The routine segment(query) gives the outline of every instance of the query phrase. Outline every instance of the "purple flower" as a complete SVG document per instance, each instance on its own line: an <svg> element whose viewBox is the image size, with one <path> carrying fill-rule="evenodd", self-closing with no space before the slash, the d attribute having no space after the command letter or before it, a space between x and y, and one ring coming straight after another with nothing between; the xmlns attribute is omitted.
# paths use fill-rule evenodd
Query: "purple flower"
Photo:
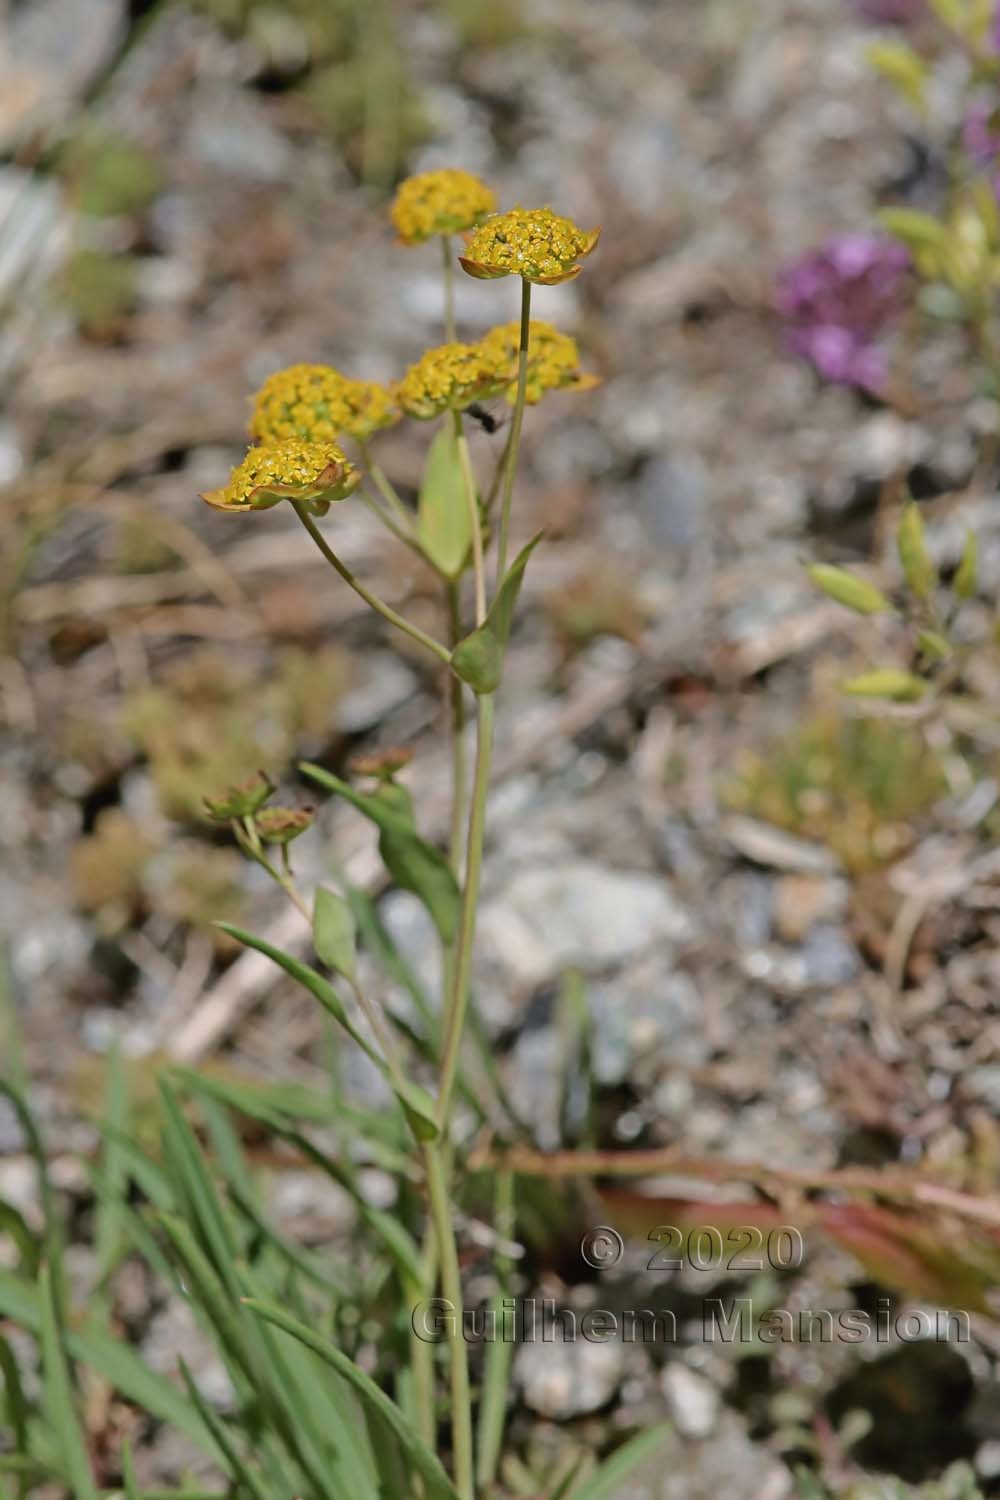
<svg viewBox="0 0 1000 1500"><path fill-rule="evenodd" d="M981 99L973 104L968 111L963 125L962 140L964 150L974 165L982 169L992 167L1000 156L1000 109L995 101Z"/></svg>
<svg viewBox="0 0 1000 1500"><path fill-rule="evenodd" d="M854 9L863 19L878 24L893 24L904 25L917 19L925 10L926 0L851 0Z"/></svg>
<svg viewBox="0 0 1000 1500"><path fill-rule="evenodd" d="M884 386L888 365L886 353L878 338L903 307L906 278L912 263L905 247L888 238L864 234L849 234L836 237L819 249L805 255L781 272L777 289L777 310L785 322L788 348L810 361L825 379L876 393Z"/></svg>

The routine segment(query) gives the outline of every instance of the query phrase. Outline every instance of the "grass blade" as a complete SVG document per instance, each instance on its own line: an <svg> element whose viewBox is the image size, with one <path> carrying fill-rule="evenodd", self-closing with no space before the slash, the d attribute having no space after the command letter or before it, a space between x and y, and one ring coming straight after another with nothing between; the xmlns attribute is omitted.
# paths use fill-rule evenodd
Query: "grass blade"
<svg viewBox="0 0 1000 1500"><path fill-rule="evenodd" d="M654 1454L664 1441L671 1429L670 1424L661 1424L640 1433L625 1443L593 1473L573 1495L571 1500L607 1500L620 1491L621 1487L635 1469Z"/></svg>
<svg viewBox="0 0 1000 1500"><path fill-rule="evenodd" d="M99 1500L85 1438L75 1408L68 1367L61 1337L59 1317L50 1269L46 1265L40 1273L41 1321L40 1339L42 1360L44 1403L53 1434L58 1445L72 1494L76 1500Z"/></svg>
<svg viewBox="0 0 1000 1500"><path fill-rule="evenodd" d="M459 1500L458 1494L436 1456L410 1427L400 1410L371 1379L337 1348L319 1337L310 1328L287 1315L280 1307L249 1298L246 1305L262 1318L273 1324L304 1344L353 1386L366 1406L372 1407L384 1421L402 1448L412 1467L423 1480L429 1497L438 1497L442 1500Z"/></svg>

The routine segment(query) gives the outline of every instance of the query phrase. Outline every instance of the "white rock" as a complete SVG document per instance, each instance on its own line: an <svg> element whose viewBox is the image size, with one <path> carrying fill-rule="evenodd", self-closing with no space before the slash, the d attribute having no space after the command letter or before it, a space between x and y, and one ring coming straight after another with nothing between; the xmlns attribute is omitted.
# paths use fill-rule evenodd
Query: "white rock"
<svg viewBox="0 0 1000 1500"><path fill-rule="evenodd" d="M702 1440L710 1436L717 1422L720 1406L719 1392L707 1379L681 1363L670 1363L664 1369L661 1379L662 1388L678 1431L684 1436L694 1440Z"/></svg>
<svg viewBox="0 0 1000 1500"><path fill-rule="evenodd" d="M567 1342L557 1338L552 1342L537 1341L523 1344L515 1355L514 1375L522 1390L526 1405L538 1414L556 1420L563 1420L599 1410L608 1404L622 1380L624 1364L621 1342L594 1343L581 1340Z"/></svg>
<svg viewBox="0 0 1000 1500"><path fill-rule="evenodd" d="M673 897L663 877L608 868L591 860L577 859L541 868L527 868L516 873L505 890L484 908L481 921L483 950L514 971L523 983L537 983L573 965L591 973L618 964L659 940L684 941L692 936L694 926L686 909Z"/></svg>

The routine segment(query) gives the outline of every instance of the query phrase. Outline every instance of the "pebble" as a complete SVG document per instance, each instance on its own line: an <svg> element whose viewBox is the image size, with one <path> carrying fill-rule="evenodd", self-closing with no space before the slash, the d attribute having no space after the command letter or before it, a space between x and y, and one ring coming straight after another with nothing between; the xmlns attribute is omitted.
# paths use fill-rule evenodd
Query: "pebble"
<svg viewBox="0 0 1000 1500"><path fill-rule="evenodd" d="M661 1384L673 1420L679 1432L685 1437L696 1440L702 1440L710 1436L717 1423L721 1401L720 1393L711 1382L682 1364L674 1362L667 1365L662 1373Z"/></svg>
<svg viewBox="0 0 1000 1500"><path fill-rule="evenodd" d="M279 182L287 178L291 165L291 149L287 139L262 120L245 111L231 110L225 114L197 117L189 131L188 146L191 154L205 166L228 176L258 182Z"/></svg>
<svg viewBox="0 0 1000 1500"><path fill-rule="evenodd" d="M609 1403L620 1385L624 1372L623 1346L620 1342L594 1343L581 1338L568 1342L557 1334L552 1342L528 1342L519 1347L514 1359L514 1377L521 1389L525 1404L537 1414L555 1420L566 1420L600 1410Z"/></svg>
<svg viewBox="0 0 1000 1500"><path fill-rule="evenodd" d="M643 951L658 939L679 943L693 937L694 925L688 910L672 895L663 877L609 868L591 860L578 859L542 868L527 868L515 873L503 893L483 910L480 928L483 951L507 966L523 984L536 984L573 965L591 973L611 967ZM503 931L503 944L494 940Z"/></svg>
<svg viewBox="0 0 1000 1500"><path fill-rule="evenodd" d="M395 653L380 651L367 654L362 679L345 694L339 703L337 713L338 726L343 733L353 734L366 732L378 724L413 695L417 689L417 677Z"/></svg>

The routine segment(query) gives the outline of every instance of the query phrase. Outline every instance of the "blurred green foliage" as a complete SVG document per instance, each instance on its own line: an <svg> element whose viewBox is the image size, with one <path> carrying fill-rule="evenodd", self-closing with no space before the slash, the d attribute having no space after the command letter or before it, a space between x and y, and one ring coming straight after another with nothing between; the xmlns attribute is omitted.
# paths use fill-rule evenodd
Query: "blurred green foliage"
<svg viewBox="0 0 1000 1500"><path fill-rule="evenodd" d="M212 648L198 651L177 664L160 684L131 696L124 709L124 726L141 752L147 757L163 810L170 816L190 821L204 818L202 799L260 769L278 773L293 759L301 739L321 736L329 730L333 709L347 682L347 662L340 650L330 647L311 653L292 647L280 654L272 673L262 679L244 665L236 666Z"/></svg>
<svg viewBox="0 0 1000 1500"><path fill-rule="evenodd" d="M739 764L737 774L725 789L726 802L733 808L829 846L852 872L873 869L902 853L913 838L912 822L944 795L947 787L940 761L913 725L876 717L848 717L838 712L818 713L761 753L747 753Z"/></svg>

